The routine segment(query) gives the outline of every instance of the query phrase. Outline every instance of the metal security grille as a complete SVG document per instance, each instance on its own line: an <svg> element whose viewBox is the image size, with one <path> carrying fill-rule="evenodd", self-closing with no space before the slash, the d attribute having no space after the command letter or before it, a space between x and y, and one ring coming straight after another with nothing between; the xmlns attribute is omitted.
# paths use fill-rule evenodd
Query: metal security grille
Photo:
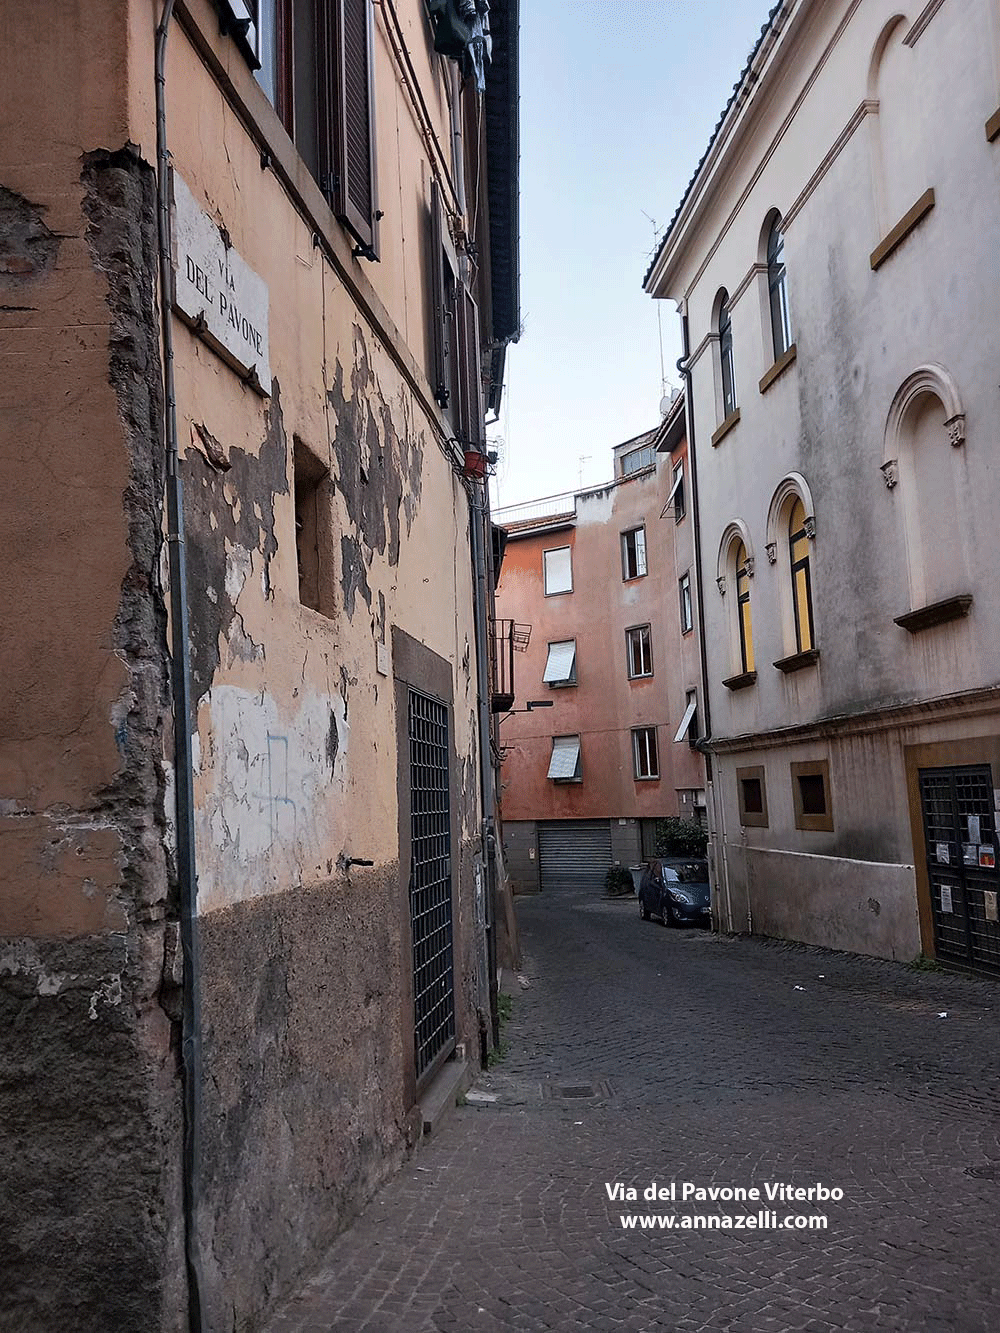
<svg viewBox="0 0 1000 1333"><path fill-rule="evenodd" d="M409 888L413 954L414 1037L416 1076L418 1081L449 1053L455 1040L450 822L448 714L444 705L410 689L408 715L410 758L411 863Z"/></svg>
<svg viewBox="0 0 1000 1333"><path fill-rule="evenodd" d="M936 953L941 959L991 971L1000 971L1000 926L998 906L996 815L991 770L988 765L972 767L920 770L920 787Z"/></svg>
<svg viewBox="0 0 1000 1333"><path fill-rule="evenodd" d="M612 863L610 822L605 821L568 821L538 825L540 865L540 887L543 892L563 892L577 890L603 891L606 874Z"/></svg>

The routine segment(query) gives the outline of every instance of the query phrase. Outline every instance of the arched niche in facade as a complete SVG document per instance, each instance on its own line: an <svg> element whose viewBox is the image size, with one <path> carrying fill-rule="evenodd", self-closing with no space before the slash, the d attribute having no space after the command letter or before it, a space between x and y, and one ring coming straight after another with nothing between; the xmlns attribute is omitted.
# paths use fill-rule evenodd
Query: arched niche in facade
<svg viewBox="0 0 1000 1333"><path fill-rule="evenodd" d="M886 422L881 470L887 487L898 494L905 542L910 601L914 609L964 591L968 581L964 534L959 508L960 447L964 444L966 432L965 412L957 382L948 369L939 363L927 363L916 368L900 385L893 398Z"/></svg>

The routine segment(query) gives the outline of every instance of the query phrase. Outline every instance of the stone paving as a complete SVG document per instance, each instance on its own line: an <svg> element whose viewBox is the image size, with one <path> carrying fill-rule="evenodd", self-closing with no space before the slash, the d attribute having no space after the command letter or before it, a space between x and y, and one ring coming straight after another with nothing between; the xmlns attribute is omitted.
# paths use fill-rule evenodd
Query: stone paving
<svg viewBox="0 0 1000 1333"><path fill-rule="evenodd" d="M338 1240L323 1265L268 1325L268 1333L479 1333L596 1330L756 1333L875 1333L998 1333L1000 1317L1000 987L989 981L799 947L640 923L635 902L562 895L518 900L525 963L502 1064L476 1087L497 1100L463 1106ZM841 1188L843 1201L822 1203L643 1203L641 1191L652 1182L763 1187L767 1181ZM623 1230L622 1213L742 1215L759 1211L827 1216L827 1230ZM604 1185L616 1180L639 1189L639 1203L612 1202Z"/></svg>

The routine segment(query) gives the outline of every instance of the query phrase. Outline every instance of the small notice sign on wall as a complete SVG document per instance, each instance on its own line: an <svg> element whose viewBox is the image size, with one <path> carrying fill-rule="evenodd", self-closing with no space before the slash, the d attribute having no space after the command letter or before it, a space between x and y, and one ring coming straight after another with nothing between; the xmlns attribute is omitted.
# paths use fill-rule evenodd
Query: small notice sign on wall
<svg viewBox="0 0 1000 1333"><path fill-rule="evenodd" d="M998 922L998 895L997 891L984 891L984 897L985 919L994 923Z"/></svg>
<svg viewBox="0 0 1000 1333"><path fill-rule="evenodd" d="M268 332L269 328L269 292L265 281L249 267L211 217L202 210L182 178L175 171L171 173L173 201L172 257L174 282L173 307L195 333L236 370L250 386L266 396L271 390Z"/></svg>
<svg viewBox="0 0 1000 1333"><path fill-rule="evenodd" d="M940 895L941 909L942 913L953 913L952 890L950 886L942 885L940 891Z"/></svg>

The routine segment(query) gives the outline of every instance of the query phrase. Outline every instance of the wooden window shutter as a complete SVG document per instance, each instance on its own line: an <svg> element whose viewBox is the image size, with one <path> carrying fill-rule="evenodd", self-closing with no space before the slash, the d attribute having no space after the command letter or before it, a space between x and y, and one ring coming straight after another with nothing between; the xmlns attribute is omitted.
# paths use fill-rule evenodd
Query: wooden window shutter
<svg viewBox="0 0 1000 1333"><path fill-rule="evenodd" d="M454 318L453 311L449 310L445 274L444 240L446 232L446 225L440 187L437 181L433 179L431 194L430 225L431 247L431 310L433 355L432 381L435 400L443 408L449 408L451 396L451 362Z"/></svg>
<svg viewBox="0 0 1000 1333"><path fill-rule="evenodd" d="M373 74L374 50L371 0L332 0L335 15L336 41L335 80L332 129L336 163L332 176L332 206L337 216L356 237L366 258L377 259L377 209Z"/></svg>
<svg viewBox="0 0 1000 1333"><path fill-rule="evenodd" d="M479 339L478 308L475 300L467 288L463 288L460 297L461 326L460 333L461 377L461 400L460 425L462 438L469 448L483 450L485 446L485 433L482 398L482 375Z"/></svg>

